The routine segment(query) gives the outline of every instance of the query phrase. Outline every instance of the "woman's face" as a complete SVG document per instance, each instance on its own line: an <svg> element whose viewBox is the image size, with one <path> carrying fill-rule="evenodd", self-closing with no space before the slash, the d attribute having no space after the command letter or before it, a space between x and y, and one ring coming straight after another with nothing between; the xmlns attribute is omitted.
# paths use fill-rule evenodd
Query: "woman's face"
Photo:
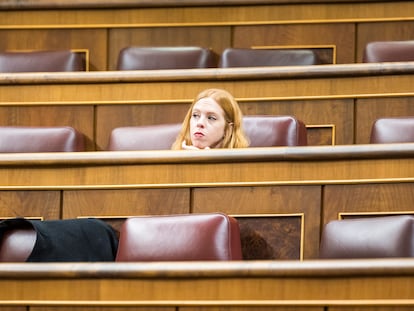
<svg viewBox="0 0 414 311"><path fill-rule="evenodd" d="M206 97L197 101L193 107L192 114L190 121L190 132L192 145L198 148L203 149L207 147L212 148L221 148L226 122L223 109L221 107L214 99Z"/></svg>

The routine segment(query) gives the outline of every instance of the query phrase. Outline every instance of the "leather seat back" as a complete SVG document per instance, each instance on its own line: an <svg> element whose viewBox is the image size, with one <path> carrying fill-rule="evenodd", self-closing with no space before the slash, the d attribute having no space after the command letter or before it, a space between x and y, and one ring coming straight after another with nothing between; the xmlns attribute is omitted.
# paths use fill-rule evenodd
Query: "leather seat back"
<svg viewBox="0 0 414 311"><path fill-rule="evenodd" d="M395 117L393 118L380 118L376 120L373 124L371 128L370 143L405 143L414 142L414 117Z"/></svg>
<svg viewBox="0 0 414 311"><path fill-rule="evenodd" d="M71 127L64 126L60 127L46 127L24 126L0 126L0 152L6 153L23 152L67 152L84 151L85 149L84 135L75 129Z"/></svg>
<svg viewBox="0 0 414 311"><path fill-rule="evenodd" d="M385 41L369 42L366 46L364 50L363 58L363 62L367 63L382 62L395 62L414 61L414 40L406 41Z"/></svg>
<svg viewBox="0 0 414 311"><path fill-rule="evenodd" d="M210 213L208 214L192 214L157 216L145 216L128 218L121 227L119 243L116 261L179 261L202 260L238 260L242 259L242 255L239 226L237 221L233 218L221 213Z"/></svg>
<svg viewBox="0 0 414 311"><path fill-rule="evenodd" d="M269 66L286 66L309 65L315 65L320 64L320 60L314 51L302 49L252 49L228 48L223 51L220 61L220 67L224 68L233 67L246 67Z"/></svg>
<svg viewBox="0 0 414 311"><path fill-rule="evenodd" d="M86 71L86 65L82 55L73 51L67 50L60 51L27 51L22 52L18 51L14 52L0 52L0 72L6 73L29 72L61 72L82 71Z"/></svg>
<svg viewBox="0 0 414 311"><path fill-rule="evenodd" d="M117 70L145 70L168 69L181 69L204 68L217 67L217 56L211 49L192 46L183 46L181 47L127 47L121 50L118 56Z"/></svg>
<svg viewBox="0 0 414 311"><path fill-rule="evenodd" d="M335 258L339 259L352 258L376 258L399 257L412 257L414 254L414 233L413 229L414 223L414 217L409 215L400 215L396 216L389 216L342 220L332 221L324 226L321 239L320 250L320 258Z"/></svg>

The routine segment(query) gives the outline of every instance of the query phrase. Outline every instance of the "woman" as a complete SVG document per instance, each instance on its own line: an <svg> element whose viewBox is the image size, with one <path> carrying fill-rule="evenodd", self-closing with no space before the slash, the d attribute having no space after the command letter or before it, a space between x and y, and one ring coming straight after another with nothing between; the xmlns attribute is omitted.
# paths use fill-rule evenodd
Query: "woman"
<svg viewBox="0 0 414 311"><path fill-rule="evenodd" d="M242 121L243 115L234 97L227 91L220 89L207 89L198 94L186 115L180 132L172 146L172 149L179 150L179 149L192 150L216 148L241 148L248 147L249 142L242 128Z"/></svg>

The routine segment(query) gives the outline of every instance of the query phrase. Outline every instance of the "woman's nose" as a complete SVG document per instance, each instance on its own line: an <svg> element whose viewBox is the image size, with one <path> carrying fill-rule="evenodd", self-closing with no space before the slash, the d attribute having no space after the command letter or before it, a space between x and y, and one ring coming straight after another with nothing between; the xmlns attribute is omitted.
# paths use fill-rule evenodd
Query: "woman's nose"
<svg viewBox="0 0 414 311"><path fill-rule="evenodd" d="M197 127L204 127L205 118L201 116L198 120L197 123Z"/></svg>

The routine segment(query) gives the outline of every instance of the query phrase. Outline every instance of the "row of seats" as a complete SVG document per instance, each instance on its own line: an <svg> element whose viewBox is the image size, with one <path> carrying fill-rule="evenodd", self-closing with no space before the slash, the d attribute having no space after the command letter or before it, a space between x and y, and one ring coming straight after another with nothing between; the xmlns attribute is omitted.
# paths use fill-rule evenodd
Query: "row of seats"
<svg viewBox="0 0 414 311"><path fill-rule="evenodd" d="M121 50L118 57L116 70L138 70L171 69L209 68L218 67L224 68L237 67L280 66L311 65L319 65L321 61L316 53L311 49L263 49L241 48L226 48L220 56L208 48L193 46L161 47L147 47L131 46ZM80 53L68 50L62 51L0 52L0 72L47 72L70 71L86 71L86 58ZM387 41L383 42L371 42L366 45L363 56L363 62L381 62L414 61L414 41Z"/></svg>
<svg viewBox="0 0 414 311"><path fill-rule="evenodd" d="M84 219L50 220L46 221L21 219L7 219L0 223L0 262L21 262L108 261L126 262L131 261L177 261L200 260L242 260L242 251L239 224L236 219L222 213L207 213L205 214L192 214L157 216L142 216L127 218L118 233L109 225L98 219Z"/></svg>
<svg viewBox="0 0 414 311"><path fill-rule="evenodd" d="M10 219L0 222L0 262L27 262L102 261L132 262L137 261L183 261L206 260L243 260L242 247L239 224L235 218L222 213L207 213L203 214L191 214L156 216L142 216L127 218L124 222L118 235L110 225L98 219L75 219L46 221L19 219ZM392 216L372 217L332 221L325 225L322 232L319 258L325 259L414 257L414 215L399 215Z"/></svg>
<svg viewBox="0 0 414 311"><path fill-rule="evenodd" d="M85 151L85 138L83 134L72 127L64 126L48 127L0 126L0 152L70 152ZM244 129L251 142L250 147L297 146L307 146L307 131L304 123L292 116L244 116L243 121ZM107 147L107 151L158 150L166 150L170 149L181 128L180 122L173 124L166 124L142 126L120 127L112 130ZM396 117L392 118L380 118L373 123L371 131L370 143L393 143L414 142L414 117Z"/></svg>
<svg viewBox="0 0 414 311"><path fill-rule="evenodd" d="M182 46L178 47L126 47L119 52L116 70L140 70L173 69L209 68L218 67L225 68L234 67L275 66L316 65L321 63L314 51L306 49L246 49L228 48L219 57L212 49L194 46ZM69 71L86 71L85 58L78 52L68 50L62 51L4 52L0 54L0 72L46 72Z"/></svg>
<svg viewBox="0 0 414 311"><path fill-rule="evenodd" d="M85 145L85 140L84 135L75 129L67 126L61 127L31 127L8 126L4 127L0 127L0 152L53 152L84 151ZM307 145L307 135L305 123L291 116L244 116L244 123L245 131L251 142L251 147L292 146L302 146ZM181 123L171 124L115 128L112 132L108 145L107 151L136 150L155 150L170 149L181 128Z"/></svg>

